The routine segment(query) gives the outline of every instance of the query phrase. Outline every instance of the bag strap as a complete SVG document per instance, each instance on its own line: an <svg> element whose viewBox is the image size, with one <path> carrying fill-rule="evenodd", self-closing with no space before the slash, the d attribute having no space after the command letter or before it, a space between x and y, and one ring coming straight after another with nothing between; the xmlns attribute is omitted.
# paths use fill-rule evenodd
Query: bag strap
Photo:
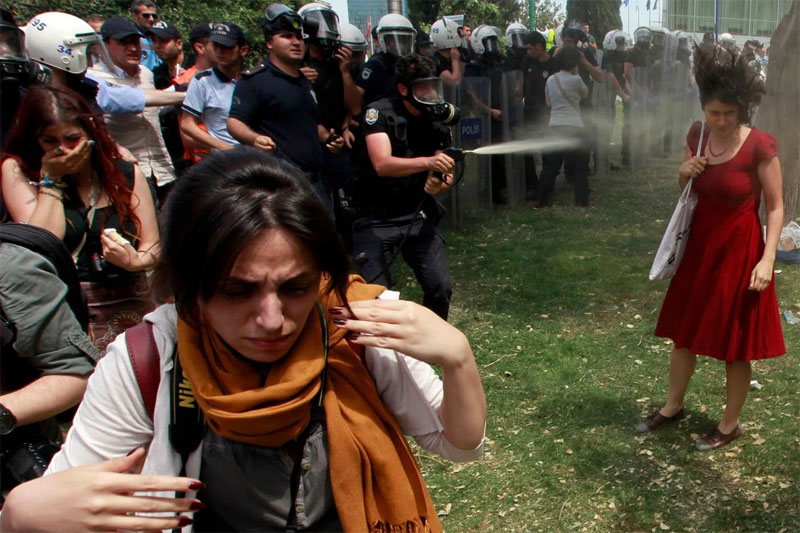
<svg viewBox="0 0 800 533"><path fill-rule="evenodd" d="M559 79L558 72L554 76L557 85L562 95L569 105L576 111L580 113L579 107L572 102L568 97L564 90L562 85Z"/></svg>
<svg viewBox="0 0 800 533"><path fill-rule="evenodd" d="M154 413L157 393L160 382L160 358L154 336L152 323L145 321L126 330L125 335L126 345L146 411L152 420Z"/></svg>

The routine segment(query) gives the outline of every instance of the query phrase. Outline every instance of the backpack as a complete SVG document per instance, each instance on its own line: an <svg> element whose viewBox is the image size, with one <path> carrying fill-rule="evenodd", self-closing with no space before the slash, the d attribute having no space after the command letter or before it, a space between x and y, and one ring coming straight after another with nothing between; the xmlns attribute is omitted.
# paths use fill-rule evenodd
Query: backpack
<svg viewBox="0 0 800 533"><path fill-rule="evenodd" d="M0 227L0 243L5 243L22 246L48 259L53 265L59 278L67 285L67 302L84 332L88 332L89 312L85 298L82 292L76 266L69 252L62 241L48 230L36 226L19 223L2 223ZM4 311L0 308L0 335L3 349L9 349L16 335L13 323L9 320Z"/></svg>

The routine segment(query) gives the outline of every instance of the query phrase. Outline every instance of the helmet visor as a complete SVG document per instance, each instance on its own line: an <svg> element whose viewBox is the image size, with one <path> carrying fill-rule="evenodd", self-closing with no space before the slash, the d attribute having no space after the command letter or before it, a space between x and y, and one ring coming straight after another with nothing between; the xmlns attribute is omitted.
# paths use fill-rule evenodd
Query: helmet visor
<svg viewBox="0 0 800 533"><path fill-rule="evenodd" d="M441 104L445 102L443 94L443 87L442 80L438 77L431 77L429 78L421 78L413 81L410 90L412 98L419 103L429 105Z"/></svg>
<svg viewBox="0 0 800 533"><path fill-rule="evenodd" d="M306 16L316 22L317 28L317 34L310 36L320 39L325 39L334 41L338 41L340 38L340 33L338 16L332 11L326 11L320 10L311 12Z"/></svg>
<svg viewBox="0 0 800 533"><path fill-rule="evenodd" d="M486 53L499 53L500 49L499 48L498 38L495 36L491 36L483 39L483 45Z"/></svg>
<svg viewBox="0 0 800 533"><path fill-rule="evenodd" d="M0 27L0 58L8 60L26 61L27 57L24 41L24 34L22 30L16 27L4 25Z"/></svg>
<svg viewBox="0 0 800 533"><path fill-rule="evenodd" d="M515 32L510 35L510 40L509 45L514 48L525 48L525 45L523 41L524 33L522 32Z"/></svg>
<svg viewBox="0 0 800 533"><path fill-rule="evenodd" d="M414 33L410 31L392 30L381 35L381 40L384 51L396 56L401 57L412 54L414 51L415 37Z"/></svg>

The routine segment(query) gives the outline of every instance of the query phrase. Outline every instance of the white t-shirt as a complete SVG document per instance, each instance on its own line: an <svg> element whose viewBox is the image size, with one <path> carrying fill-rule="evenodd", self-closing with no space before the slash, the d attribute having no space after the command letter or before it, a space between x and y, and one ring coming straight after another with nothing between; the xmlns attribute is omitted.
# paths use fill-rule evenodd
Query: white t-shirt
<svg viewBox="0 0 800 533"><path fill-rule="evenodd" d="M581 92L586 87L580 76L564 71L560 71L548 79L546 83L546 91L551 104L550 126L564 126L583 127L580 111ZM556 79L562 84L560 89Z"/></svg>

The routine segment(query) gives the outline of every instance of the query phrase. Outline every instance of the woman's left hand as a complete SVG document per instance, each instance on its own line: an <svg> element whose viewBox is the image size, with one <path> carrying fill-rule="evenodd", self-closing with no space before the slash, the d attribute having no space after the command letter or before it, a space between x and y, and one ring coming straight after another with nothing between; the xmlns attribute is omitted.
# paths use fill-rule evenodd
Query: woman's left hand
<svg viewBox="0 0 800 533"><path fill-rule="evenodd" d="M772 279L774 263L766 259L761 259L757 265L756 265L751 273L750 282L748 289L754 291L762 291L768 287Z"/></svg>
<svg viewBox="0 0 800 533"><path fill-rule="evenodd" d="M465 335L430 310L416 303L405 301L374 299L349 303L354 315L350 316L345 307L333 308L329 311L336 325L350 331L347 338L351 343L394 350L424 362L444 367L461 364L473 357L470 345Z"/></svg>
<svg viewBox="0 0 800 533"><path fill-rule="evenodd" d="M103 257L109 262L119 267L129 271L133 271L138 270L139 259L137 250L130 244L121 245L105 235L100 235Z"/></svg>

